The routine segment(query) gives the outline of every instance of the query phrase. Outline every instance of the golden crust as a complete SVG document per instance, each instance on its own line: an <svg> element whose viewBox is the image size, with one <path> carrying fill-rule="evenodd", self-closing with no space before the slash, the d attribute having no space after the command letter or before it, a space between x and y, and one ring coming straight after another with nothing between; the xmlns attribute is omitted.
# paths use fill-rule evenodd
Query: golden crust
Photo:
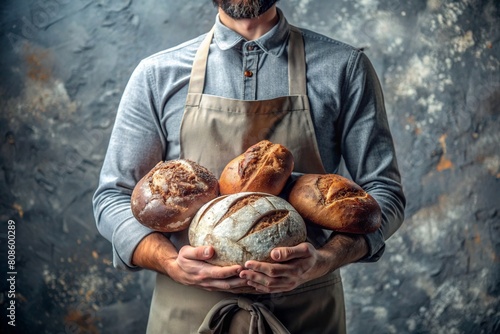
<svg viewBox="0 0 500 334"><path fill-rule="evenodd" d="M277 195L282 191L294 167L293 155L287 148L282 145L263 140L247 149L244 153L235 158L227 164L223 171L219 180L221 195L232 194L242 192L262 192Z"/></svg>
<svg viewBox="0 0 500 334"><path fill-rule="evenodd" d="M364 234L373 232L379 228L381 224L381 211L379 206L375 199L358 185L352 181L339 175L333 174L306 174L298 179L294 185L289 195L288 200L305 220L320 226L326 229L347 233Z"/></svg>
<svg viewBox="0 0 500 334"><path fill-rule="evenodd" d="M209 201L218 196L218 182L215 176L205 168L190 160L179 159L165 162L160 162L145 175L136 185L131 196L131 209L136 219L145 226L160 232L176 232L186 229L199 208Z"/></svg>

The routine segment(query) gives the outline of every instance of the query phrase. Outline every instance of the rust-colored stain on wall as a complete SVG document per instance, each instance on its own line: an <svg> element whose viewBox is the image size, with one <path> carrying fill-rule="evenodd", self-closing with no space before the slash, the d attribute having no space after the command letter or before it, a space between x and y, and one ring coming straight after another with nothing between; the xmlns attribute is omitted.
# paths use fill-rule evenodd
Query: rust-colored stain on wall
<svg viewBox="0 0 500 334"><path fill-rule="evenodd" d="M100 333L95 323L95 312L91 311L91 312L83 310L78 309L74 310L69 310L64 318L65 324L66 329L73 333L83 333L96 334Z"/></svg>
<svg viewBox="0 0 500 334"><path fill-rule="evenodd" d="M453 168L453 164L449 158L447 156L447 151L446 140L447 136L448 135L444 134L439 138L439 142L441 146L443 152L442 154L439 162L436 169L440 172L449 169Z"/></svg>
<svg viewBox="0 0 500 334"><path fill-rule="evenodd" d="M33 46L29 44L25 44L24 51L24 59L26 66L26 73L28 78L32 80L45 82L51 79L51 75L50 60L50 54L48 50L42 50Z"/></svg>

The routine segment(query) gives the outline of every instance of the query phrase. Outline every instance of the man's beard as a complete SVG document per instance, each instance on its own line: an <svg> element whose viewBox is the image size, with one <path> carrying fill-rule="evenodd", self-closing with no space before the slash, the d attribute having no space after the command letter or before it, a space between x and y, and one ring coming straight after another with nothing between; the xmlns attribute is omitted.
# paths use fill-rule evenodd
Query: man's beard
<svg viewBox="0 0 500 334"><path fill-rule="evenodd" d="M234 19L248 19L255 18L259 16L268 10L271 6L275 4L278 0L241 0L237 1L231 0L213 0L214 5L220 6L223 11L229 16Z"/></svg>

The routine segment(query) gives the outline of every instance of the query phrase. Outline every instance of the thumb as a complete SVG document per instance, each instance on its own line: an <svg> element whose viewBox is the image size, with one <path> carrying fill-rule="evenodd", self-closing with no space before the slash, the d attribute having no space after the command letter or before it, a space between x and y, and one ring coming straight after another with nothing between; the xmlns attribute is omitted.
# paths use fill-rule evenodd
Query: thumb
<svg viewBox="0 0 500 334"><path fill-rule="evenodd" d="M194 260L206 260L211 258L214 254L214 250L212 246L205 246L193 247L189 246L185 245L187 246L183 246L179 252L179 255L184 258Z"/></svg>
<svg viewBox="0 0 500 334"><path fill-rule="evenodd" d="M200 255L199 253L200 259L210 259L214 254L214 250L212 246L201 246L203 247L199 247L199 249Z"/></svg>
<svg viewBox="0 0 500 334"><path fill-rule="evenodd" d="M279 262L283 262L288 260L293 257L292 256L294 252L293 251L290 247L278 247L274 249L273 249L271 253L271 257L274 261Z"/></svg>
<svg viewBox="0 0 500 334"><path fill-rule="evenodd" d="M274 248L271 252L271 257L274 261L278 262L282 262L298 258L306 257L309 253L309 249L307 243L302 243L298 245L293 247L280 247Z"/></svg>

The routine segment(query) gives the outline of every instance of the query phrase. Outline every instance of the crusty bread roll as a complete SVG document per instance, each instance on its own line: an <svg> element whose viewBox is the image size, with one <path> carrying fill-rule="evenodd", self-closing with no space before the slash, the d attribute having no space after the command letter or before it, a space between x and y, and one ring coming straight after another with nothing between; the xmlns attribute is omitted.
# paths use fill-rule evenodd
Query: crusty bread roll
<svg viewBox="0 0 500 334"><path fill-rule="evenodd" d="M228 163L222 172L219 181L221 195L234 194L240 192L262 192L276 195L280 194L293 170L294 164L293 154L287 148L282 145L273 143L267 140L263 140L250 147L243 153Z"/></svg>
<svg viewBox="0 0 500 334"><path fill-rule="evenodd" d="M131 196L131 208L136 219L145 226L160 232L176 232L186 229L197 210L209 201L218 196L218 181L214 174L204 167L190 160L178 159L159 163L146 174L136 185Z"/></svg>
<svg viewBox="0 0 500 334"><path fill-rule="evenodd" d="M266 193L248 192L221 196L204 205L197 213L193 219L189 228L189 242L193 247L210 245L214 247L215 253L213 257L206 262L221 266L236 264L244 265L247 260L252 260L271 262L270 252L274 247L289 246L294 246L306 240L306 227L302 218L292 206L285 199Z"/></svg>
<svg viewBox="0 0 500 334"><path fill-rule="evenodd" d="M347 233L364 234L372 232L378 229L381 224L381 210L375 199L354 182L344 177L334 174L307 174L298 178L296 182L293 186L287 200L291 203L307 222L311 222L326 229Z"/></svg>

